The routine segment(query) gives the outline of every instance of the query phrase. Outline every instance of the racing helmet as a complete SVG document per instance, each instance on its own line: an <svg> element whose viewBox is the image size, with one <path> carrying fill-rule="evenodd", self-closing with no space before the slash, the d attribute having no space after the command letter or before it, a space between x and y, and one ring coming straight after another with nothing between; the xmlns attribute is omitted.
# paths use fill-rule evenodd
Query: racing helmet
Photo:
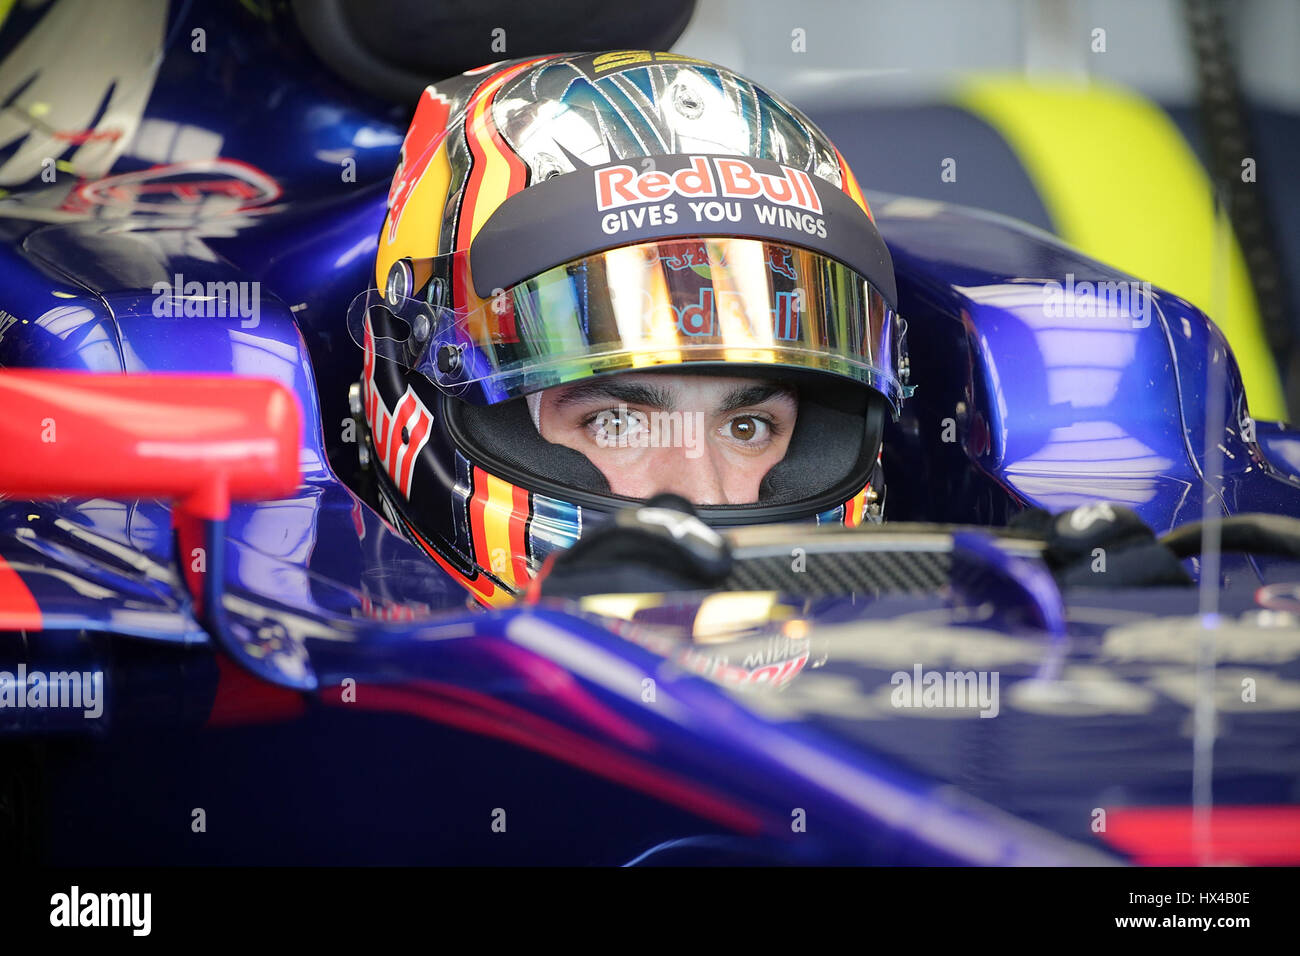
<svg viewBox="0 0 1300 956"><path fill-rule="evenodd" d="M798 390L798 415L786 456L764 476L756 504L701 506L699 516L712 526L803 520L851 525L879 518L881 429L907 393L905 344L890 256L849 166L823 133L792 105L725 68L663 51L543 56L494 64L426 88L404 140L379 239L373 286L355 298L348 312L349 331L364 351L360 398L380 504L388 520L489 606L514 599L550 555L575 543L585 530L633 500L612 494L603 474L580 452L541 438L527 396L588 377L628 371L775 376Z"/></svg>

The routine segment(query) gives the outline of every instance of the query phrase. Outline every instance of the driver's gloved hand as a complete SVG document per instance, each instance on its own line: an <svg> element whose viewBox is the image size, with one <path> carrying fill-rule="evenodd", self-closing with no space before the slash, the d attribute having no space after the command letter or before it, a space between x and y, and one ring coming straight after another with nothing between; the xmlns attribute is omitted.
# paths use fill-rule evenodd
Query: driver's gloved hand
<svg viewBox="0 0 1300 956"><path fill-rule="evenodd" d="M1101 503L1074 508L1054 515L1042 509L1029 509L1016 516L1009 527L1039 533L1046 543L1043 556L1060 586L1111 588L1190 585L1192 581L1171 550L1157 541L1155 534L1132 509L1119 505Z"/></svg>
<svg viewBox="0 0 1300 956"><path fill-rule="evenodd" d="M528 589L528 600L544 597L579 597L591 594L652 592L682 590L708 590L720 584L730 572L733 559L726 541L697 517L691 504L679 495L661 494L638 506L622 509L613 519L583 537L574 546L548 560Z"/></svg>

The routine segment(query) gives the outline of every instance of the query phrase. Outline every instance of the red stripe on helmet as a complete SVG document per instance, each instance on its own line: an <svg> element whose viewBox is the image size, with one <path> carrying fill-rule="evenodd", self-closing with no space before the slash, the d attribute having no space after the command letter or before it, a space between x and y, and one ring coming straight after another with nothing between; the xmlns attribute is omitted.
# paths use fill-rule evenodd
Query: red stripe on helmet
<svg viewBox="0 0 1300 956"><path fill-rule="evenodd" d="M874 222L874 217L857 181L848 164L840 152L835 148L836 158L840 168L842 189L847 194L862 208L869 218Z"/></svg>
<svg viewBox="0 0 1300 956"><path fill-rule="evenodd" d="M487 477L482 469L476 466L473 469L473 490L470 502L470 523L474 549L474 563L482 567L490 567L489 551L486 539L485 510L488 504L489 491Z"/></svg>
<svg viewBox="0 0 1300 956"><path fill-rule="evenodd" d="M509 196L523 188L527 180L527 167L501 135L492 118L490 107L497 91L508 81L527 69L555 57L545 56L528 60L490 76L472 94L466 108L464 129L471 160L470 171L460 200L455 247L459 251L468 248L472 239L475 211L480 201L493 203L493 208ZM488 165L489 152L504 161L508 169L507 185L504 195L491 196L483 195L483 187ZM457 303L473 302L466 265L459 263L453 270L453 294Z"/></svg>
<svg viewBox="0 0 1300 956"><path fill-rule="evenodd" d="M515 582L517 587L522 589L529 579L530 573L527 558L526 535L526 527L530 514L530 495L527 489L513 485L512 494L512 514L510 520L509 535Z"/></svg>

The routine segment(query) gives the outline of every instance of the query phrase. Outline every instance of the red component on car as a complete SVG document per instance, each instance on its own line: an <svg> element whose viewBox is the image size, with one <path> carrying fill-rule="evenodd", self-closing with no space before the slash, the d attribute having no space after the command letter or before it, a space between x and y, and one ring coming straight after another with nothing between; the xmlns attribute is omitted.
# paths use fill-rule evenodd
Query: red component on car
<svg viewBox="0 0 1300 956"><path fill-rule="evenodd" d="M229 376L172 374L122 375L57 371L0 371L0 448L0 493L19 498L82 497L174 499L178 511L197 518L225 519L230 500L257 500L291 494L300 483L299 451L301 416L295 396L278 382Z"/></svg>
<svg viewBox="0 0 1300 956"><path fill-rule="evenodd" d="M1199 830L1192 807L1138 807L1109 809L1103 838L1108 843L1132 856L1138 865L1153 866L1242 865L1300 865L1300 806L1215 806L1209 810L1208 828Z"/></svg>
<svg viewBox="0 0 1300 956"><path fill-rule="evenodd" d="M30 590L19 574L0 555L0 631L38 630L42 629L42 617L40 609Z"/></svg>

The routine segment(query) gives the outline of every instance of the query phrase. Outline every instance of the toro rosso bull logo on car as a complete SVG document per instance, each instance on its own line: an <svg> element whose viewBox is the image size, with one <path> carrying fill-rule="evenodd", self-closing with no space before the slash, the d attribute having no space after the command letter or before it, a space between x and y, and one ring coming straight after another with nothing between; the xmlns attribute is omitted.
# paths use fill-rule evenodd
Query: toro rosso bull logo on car
<svg viewBox="0 0 1300 956"><path fill-rule="evenodd" d="M179 209L201 211L208 215L250 211L251 207L263 206L280 198L281 190L278 182L261 170L244 162L226 158L161 165L143 170L119 174L80 184L62 207L70 211L96 207L112 207L123 214L174 213Z"/></svg>
<svg viewBox="0 0 1300 956"><path fill-rule="evenodd" d="M640 172L631 165L615 165L599 169L595 176L596 209L603 214L601 228L607 236L648 226L683 224L715 225L725 223L741 225L750 217L758 224L780 227L811 236L827 238L822 202L810 177L805 171L775 164L776 172L760 172L752 162L740 158L689 156L686 167L672 171L649 169Z"/></svg>

